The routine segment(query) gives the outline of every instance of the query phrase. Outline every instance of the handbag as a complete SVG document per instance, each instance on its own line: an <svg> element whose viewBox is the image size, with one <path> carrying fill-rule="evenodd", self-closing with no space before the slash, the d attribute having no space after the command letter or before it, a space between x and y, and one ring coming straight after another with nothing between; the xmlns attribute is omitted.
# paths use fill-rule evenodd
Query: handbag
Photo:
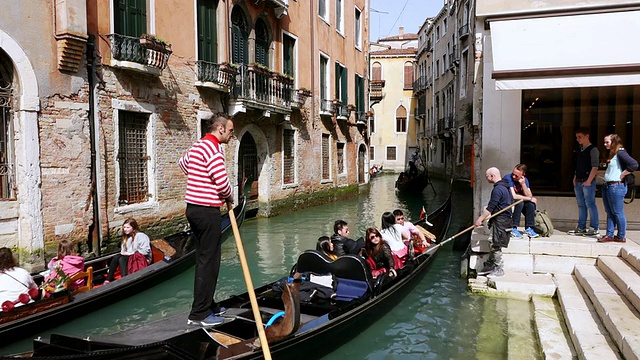
<svg viewBox="0 0 640 360"><path fill-rule="evenodd" d="M624 201L625 204L629 204L632 203L635 197L636 188L635 185L635 176L633 173L629 173L631 174L626 175L624 179L625 184L627 187L627 192L626 197L628 197L630 201Z"/></svg>

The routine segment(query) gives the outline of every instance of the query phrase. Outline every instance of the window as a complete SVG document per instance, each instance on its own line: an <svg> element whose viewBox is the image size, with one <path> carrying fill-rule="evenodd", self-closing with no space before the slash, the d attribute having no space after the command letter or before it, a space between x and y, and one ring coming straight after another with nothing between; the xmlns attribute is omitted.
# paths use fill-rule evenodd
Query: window
<svg viewBox="0 0 640 360"><path fill-rule="evenodd" d="M447 20L445 17L443 20L443 35L446 34L447 30Z"/></svg>
<svg viewBox="0 0 640 360"><path fill-rule="evenodd" d="M295 182L295 130L288 129L284 129L283 132L283 184L294 184Z"/></svg>
<svg viewBox="0 0 640 360"><path fill-rule="evenodd" d="M138 37L147 32L146 5L146 0L114 0L114 31L118 34L134 37Z"/></svg>
<svg viewBox="0 0 640 360"><path fill-rule="evenodd" d="M406 62L404 65L404 90L409 90L413 89L413 80L414 74L413 63L411 62Z"/></svg>
<svg viewBox="0 0 640 360"><path fill-rule="evenodd" d="M283 34L283 73L290 76L294 78L296 77L296 43L296 39L286 34Z"/></svg>
<svg viewBox="0 0 640 360"><path fill-rule="evenodd" d="M348 101L348 95L347 90L348 92L347 73L347 68L336 62L335 65L335 98L340 99L343 105L347 105Z"/></svg>
<svg viewBox="0 0 640 360"><path fill-rule="evenodd" d="M467 83L468 82L467 77L468 69L467 71L468 55L468 49L465 49L462 54L461 58L460 71L460 98L462 98L466 97Z"/></svg>
<svg viewBox="0 0 640 360"><path fill-rule="evenodd" d="M357 7L355 10L355 44L356 48L361 49L362 47L362 33L361 12Z"/></svg>
<svg viewBox="0 0 640 360"><path fill-rule="evenodd" d="M375 133L375 114L369 117L369 123L368 128L370 129L370 133L372 134Z"/></svg>
<svg viewBox="0 0 640 360"><path fill-rule="evenodd" d="M462 164L464 161L464 127L460 127L458 128L457 139L457 164Z"/></svg>
<svg viewBox="0 0 640 360"><path fill-rule="evenodd" d="M436 60L436 61L435 78L437 79L439 77L440 73L440 60Z"/></svg>
<svg viewBox="0 0 640 360"><path fill-rule="evenodd" d="M397 150L396 146L387 146L386 149L386 160L389 161L396 161L397 157L396 153L397 151Z"/></svg>
<svg viewBox="0 0 640 360"><path fill-rule="evenodd" d="M330 0L319 0L318 3L318 13L321 18L328 22L329 21L328 16L328 9L327 2Z"/></svg>
<svg viewBox="0 0 640 360"><path fill-rule="evenodd" d="M197 20L198 38L198 59L213 63L217 63L217 53L218 49L217 38L217 28L216 13L218 0L198 0L197 6L198 16Z"/></svg>
<svg viewBox="0 0 640 360"><path fill-rule="evenodd" d="M357 111L361 113L365 111L365 100L364 93L365 95L364 82L364 78L356 73L355 78L355 87L356 99L355 103Z"/></svg>
<svg viewBox="0 0 640 360"><path fill-rule="evenodd" d="M443 76L446 72L447 66L447 54L444 54L442 58L442 74Z"/></svg>
<svg viewBox="0 0 640 360"><path fill-rule="evenodd" d="M436 41L440 39L440 26L438 26L440 25L436 26Z"/></svg>
<svg viewBox="0 0 640 360"><path fill-rule="evenodd" d="M12 96L11 98L13 78L10 71L0 66L0 158L0 199L5 200L11 200L15 199L15 186L14 171L15 171L13 142L14 136L12 117Z"/></svg>
<svg viewBox="0 0 640 360"><path fill-rule="evenodd" d="M370 162L376 161L375 160L375 148L374 146L370 146L369 153L369 158Z"/></svg>
<svg viewBox="0 0 640 360"><path fill-rule="evenodd" d="M440 162L441 164L445 164L445 142L440 142Z"/></svg>
<svg viewBox="0 0 640 360"><path fill-rule="evenodd" d="M344 34L344 21L343 17L344 7L343 0L335 0L336 8L336 29L340 34Z"/></svg>
<svg viewBox="0 0 640 360"><path fill-rule="evenodd" d="M344 165L345 163L345 158L344 160L345 154L345 143L337 143L337 150L336 154L337 160L337 172L338 174L342 174L346 173L346 170Z"/></svg>
<svg viewBox="0 0 640 360"><path fill-rule="evenodd" d="M268 30L266 25L262 19L259 19L256 21L255 30L256 37L255 42L255 62L263 65L269 68L269 51L270 43Z"/></svg>
<svg viewBox="0 0 640 360"><path fill-rule="evenodd" d="M248 64L248 27L243 13L239 6L235 6L232 12L231 20L232 24L232 29L231 33L232 39L232 62L238 64Z"/></svg>
<svg viewBox="0 0 640 360"><path fill-rule="evenodd" d="M381 80L382 78L381 74L382 70L382 67L380 63L378 62L374 62L372 66L372 80Z"/></svg>
<svg viewBox="0 0 640 360"><path fill-rule="evenodd" d="M328 134L322 134L322 144L321 142L322 148L322 180L330 180L330 149L329 145L330 141L330 138Z"/></svg>
<svg viewBox="0 0 640 360"><path fill-rule="evenodd" d="M321 53L320 58L320 95L322 100L329 100L329 79L328 81L329 71L328 67L329 59Z"/></svg>
<svg viewBox="0 0 640 360"><path fill-rule="evenodd" d="M119 191L118 204L120 206L138 203L145 202L149 199L149 190L148 177L150 156L148 156L147 145L147 128L149 120L149 114L119 110L118 117L118 132L119 147L118 152L119 174Z"/></svg>
<svg viewBox="0 0 640 360"><path fill-rule="evenodd" d="M401 105L397 108L396 113L396 132L399 133L404 133L408 130L406 130L407 124L407 111L405 107Z"/></svg>

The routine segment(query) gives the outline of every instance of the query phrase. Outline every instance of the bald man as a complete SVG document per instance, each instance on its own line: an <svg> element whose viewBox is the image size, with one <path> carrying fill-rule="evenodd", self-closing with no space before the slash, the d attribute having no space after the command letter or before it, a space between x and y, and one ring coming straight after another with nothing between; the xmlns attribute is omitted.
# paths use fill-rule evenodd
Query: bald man
<svg viewBox="0 0 640 360"><path fill-rule="evenodd" d="M491 246L491 253L489 259L489 263L492 267L488 276L497 277L504 275L502 256L501 248L508 247L510 236L510 231L512 227L512 213L510 209L490 219L489 226L492 231ZM487 170L485 175L488 182L493 184L490 201L474 224L478 227L482 226L483 221L493 214L501 210L510 206L513 202L513 198L509 188L508 180L502 179L499 169L492 167Z"/></svg>

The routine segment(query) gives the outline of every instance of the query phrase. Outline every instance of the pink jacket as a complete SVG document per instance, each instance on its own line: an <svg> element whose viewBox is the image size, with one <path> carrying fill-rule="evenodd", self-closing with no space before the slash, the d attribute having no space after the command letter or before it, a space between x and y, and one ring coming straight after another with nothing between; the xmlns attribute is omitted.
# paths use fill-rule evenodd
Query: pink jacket
<svg viewBox="0 0 640 360"><path fill-rule="evenodd" d="M60 266L62 270L66 275L70 277L74 275L79 272L84 270L84 258L80 256L71 255L67 255L62 258L62 260L58 260L57 257L54 258L49 262L48 267L51 271L45 280L47 282L51 281L58 276L55 270L55 266ZM70 291L80 287L84 285L84 279L78 279L72 285Z"/></svg>

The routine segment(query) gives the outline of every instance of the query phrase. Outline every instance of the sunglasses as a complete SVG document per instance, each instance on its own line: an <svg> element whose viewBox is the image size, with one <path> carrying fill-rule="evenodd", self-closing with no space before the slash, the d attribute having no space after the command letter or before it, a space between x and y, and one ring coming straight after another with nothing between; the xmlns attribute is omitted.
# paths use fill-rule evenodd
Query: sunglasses
<svg viewBox="0 0 640 360"><path fill-rule="evenodd" d="M372 239L378 238L381 236L379 235L372 235L374 236L370 236L369 239L370 240L374 240Z"/></svg>

